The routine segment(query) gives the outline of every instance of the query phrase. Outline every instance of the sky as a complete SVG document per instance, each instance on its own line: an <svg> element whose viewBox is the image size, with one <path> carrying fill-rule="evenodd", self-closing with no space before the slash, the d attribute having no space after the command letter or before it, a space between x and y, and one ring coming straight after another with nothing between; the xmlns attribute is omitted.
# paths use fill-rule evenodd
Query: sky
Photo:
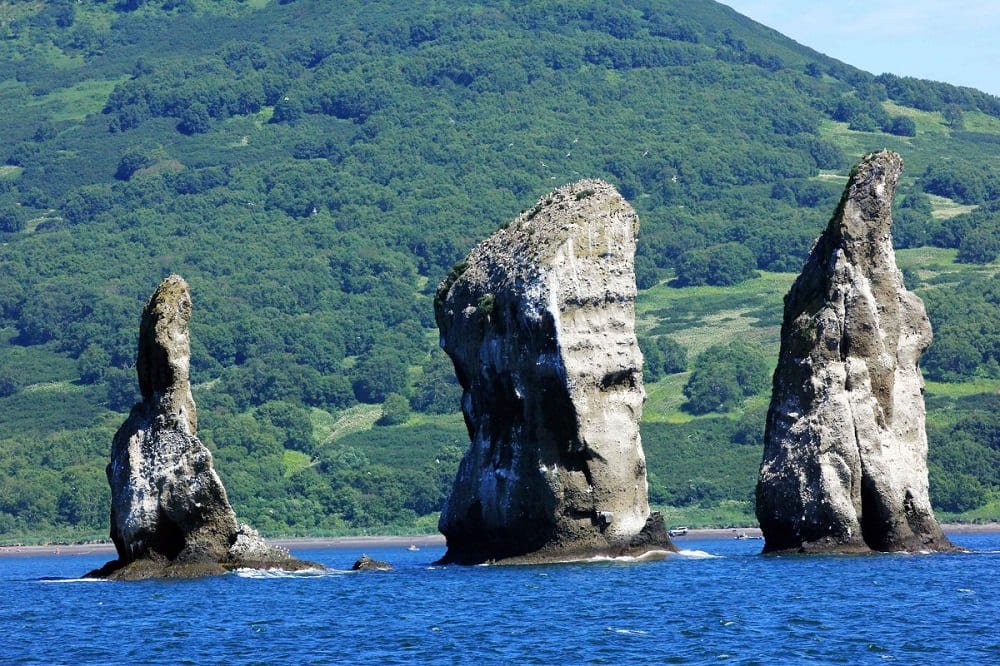
<svg viewBox="0 0 1000 666"><path fill-rule="evenodd" d="M874 74L886 72L973 87L1000 97L1000 0L719 0L737 11L815 50Z"/></svg>

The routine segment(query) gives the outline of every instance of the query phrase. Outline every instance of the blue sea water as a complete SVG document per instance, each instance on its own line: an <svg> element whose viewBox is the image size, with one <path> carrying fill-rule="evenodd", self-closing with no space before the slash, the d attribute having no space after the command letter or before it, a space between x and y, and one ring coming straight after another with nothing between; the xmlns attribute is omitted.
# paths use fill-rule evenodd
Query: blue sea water
<svg viewBox="0 0 1000 666"><path fill-rule="evenodd" d="M967 664L1000 663L1000 535L955 535L954 541L974 552L966 554L835 556L761 556L761 541L679 539L684 552L656 562L593 562L542 566L440 567L432 563L444 553L441 547L370 549L368 555L394 563L395 572L347 572L360 550L333 548L295 551L299 555L335 569L323 575L247 572L197 580L126 583L76 581L77 576L103 563L106 554L0 558L0 664L616 664L634 663Z"/></svg>

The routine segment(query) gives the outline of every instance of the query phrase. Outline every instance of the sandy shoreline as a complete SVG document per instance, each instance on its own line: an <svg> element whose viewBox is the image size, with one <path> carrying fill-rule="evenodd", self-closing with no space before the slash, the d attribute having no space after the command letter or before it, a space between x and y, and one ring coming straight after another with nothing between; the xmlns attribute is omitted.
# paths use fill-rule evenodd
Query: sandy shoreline
<svg viewBox="0 0 1000 666"><path fill-rule="evenodd" d="M446 544L443 535L415 535L411 536L370 536L282 538L268 539L270 543L287 548L294 552L324 548L353 549L362 552L365 548L388 547L442 547ZM50 555L84 555L101 554L113 559L114 547L111 542L101 543L45 545L0 545L0 557ZM746 538L760 538L761 533L758 528L713 528L709 529L690 529L685 536L674 538L680 546L687 540L698 539L734 539L742 535ZM981 524L942 524L945 533L951 534L1000 533L1000 523Z"/></svg>

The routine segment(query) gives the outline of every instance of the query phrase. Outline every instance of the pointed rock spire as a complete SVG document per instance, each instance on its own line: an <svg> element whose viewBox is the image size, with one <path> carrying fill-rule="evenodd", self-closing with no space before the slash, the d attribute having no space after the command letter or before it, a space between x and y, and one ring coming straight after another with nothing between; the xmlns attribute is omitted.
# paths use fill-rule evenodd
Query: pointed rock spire
<svg viewBox="0 0 1000 666"><path fill-rule="evenodd" d="M223 486L214 469L211 452L197 438L197 416L189 384L191 296L187 283L177 275L171 275L160 284L143 311L138 347L137 372L143 401L134 406L127 420L115 434L107 474L112 491L111 533L119 558L89 575L121 579L214 574L236 567L270 567L296 569L314 565L292 559L286 550L269 546L250 526L238 523Z"/></svg>
<svg viewBox="0 0 1000 666"><path fill-rule="evenodd" d="M765 433L765 447L757 488L757 514L765 539L765 551L947 550L953 548L938 526L929 501L923 382L917 362L933 337L922 301L905 287L896 265L891 236L891 207L903 160L894 152L884 151L865 156L852 172L840 204L786 298L780 352Z"/></svg>

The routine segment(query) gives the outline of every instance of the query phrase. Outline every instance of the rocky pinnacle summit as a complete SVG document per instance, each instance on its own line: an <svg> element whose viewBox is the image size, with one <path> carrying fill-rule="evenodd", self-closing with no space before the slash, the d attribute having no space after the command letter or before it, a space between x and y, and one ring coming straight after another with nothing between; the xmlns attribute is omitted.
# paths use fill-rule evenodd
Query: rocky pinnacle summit
<svg viewBox="0 0 1000 666"><path fill-rule="evenodd" d="M765 447L757 488L757 514L765 539L765 551L839 552L953 550L934 516L929 499L923 380L917 363L933 337L922 301L904 286L901 272L897 269L891 237L891 205L903 165L899 154L883 151L865 156L852 172L843 197L825 232L820 236L802 272L786 296L779 358L765 430Z"/></svg>
<svg viewBox="0 0 1000 666"><path fill-rule="evenodd" d="M222 572L237 567L300 569L316 565L292 559L285 550L267 545L255 530L237 520L219 476L215 472L210 451L197 439L197 416L189 382L191 297L189 287L181 277L172 274L159 285L142 313L136 368L142 397L114 437L107 473L112 492L111 533L119 558L88 575L118 579L195 576Z"/></svg>
<svg viewBox="0 0 1000 666"><path fill-rule="evenodd" d="M463 391L462 408L471 441L438 524L449 545L444 562L539 561L607 554L636 554L673 549L660 516L649 512L645 461L638 430L644 399L641 356L634 329L636 288L633 261L639 221L633 209L609 183L586 179L558 189L477 246L439 287L435 305L442 346L452 359Z"/></svg>

